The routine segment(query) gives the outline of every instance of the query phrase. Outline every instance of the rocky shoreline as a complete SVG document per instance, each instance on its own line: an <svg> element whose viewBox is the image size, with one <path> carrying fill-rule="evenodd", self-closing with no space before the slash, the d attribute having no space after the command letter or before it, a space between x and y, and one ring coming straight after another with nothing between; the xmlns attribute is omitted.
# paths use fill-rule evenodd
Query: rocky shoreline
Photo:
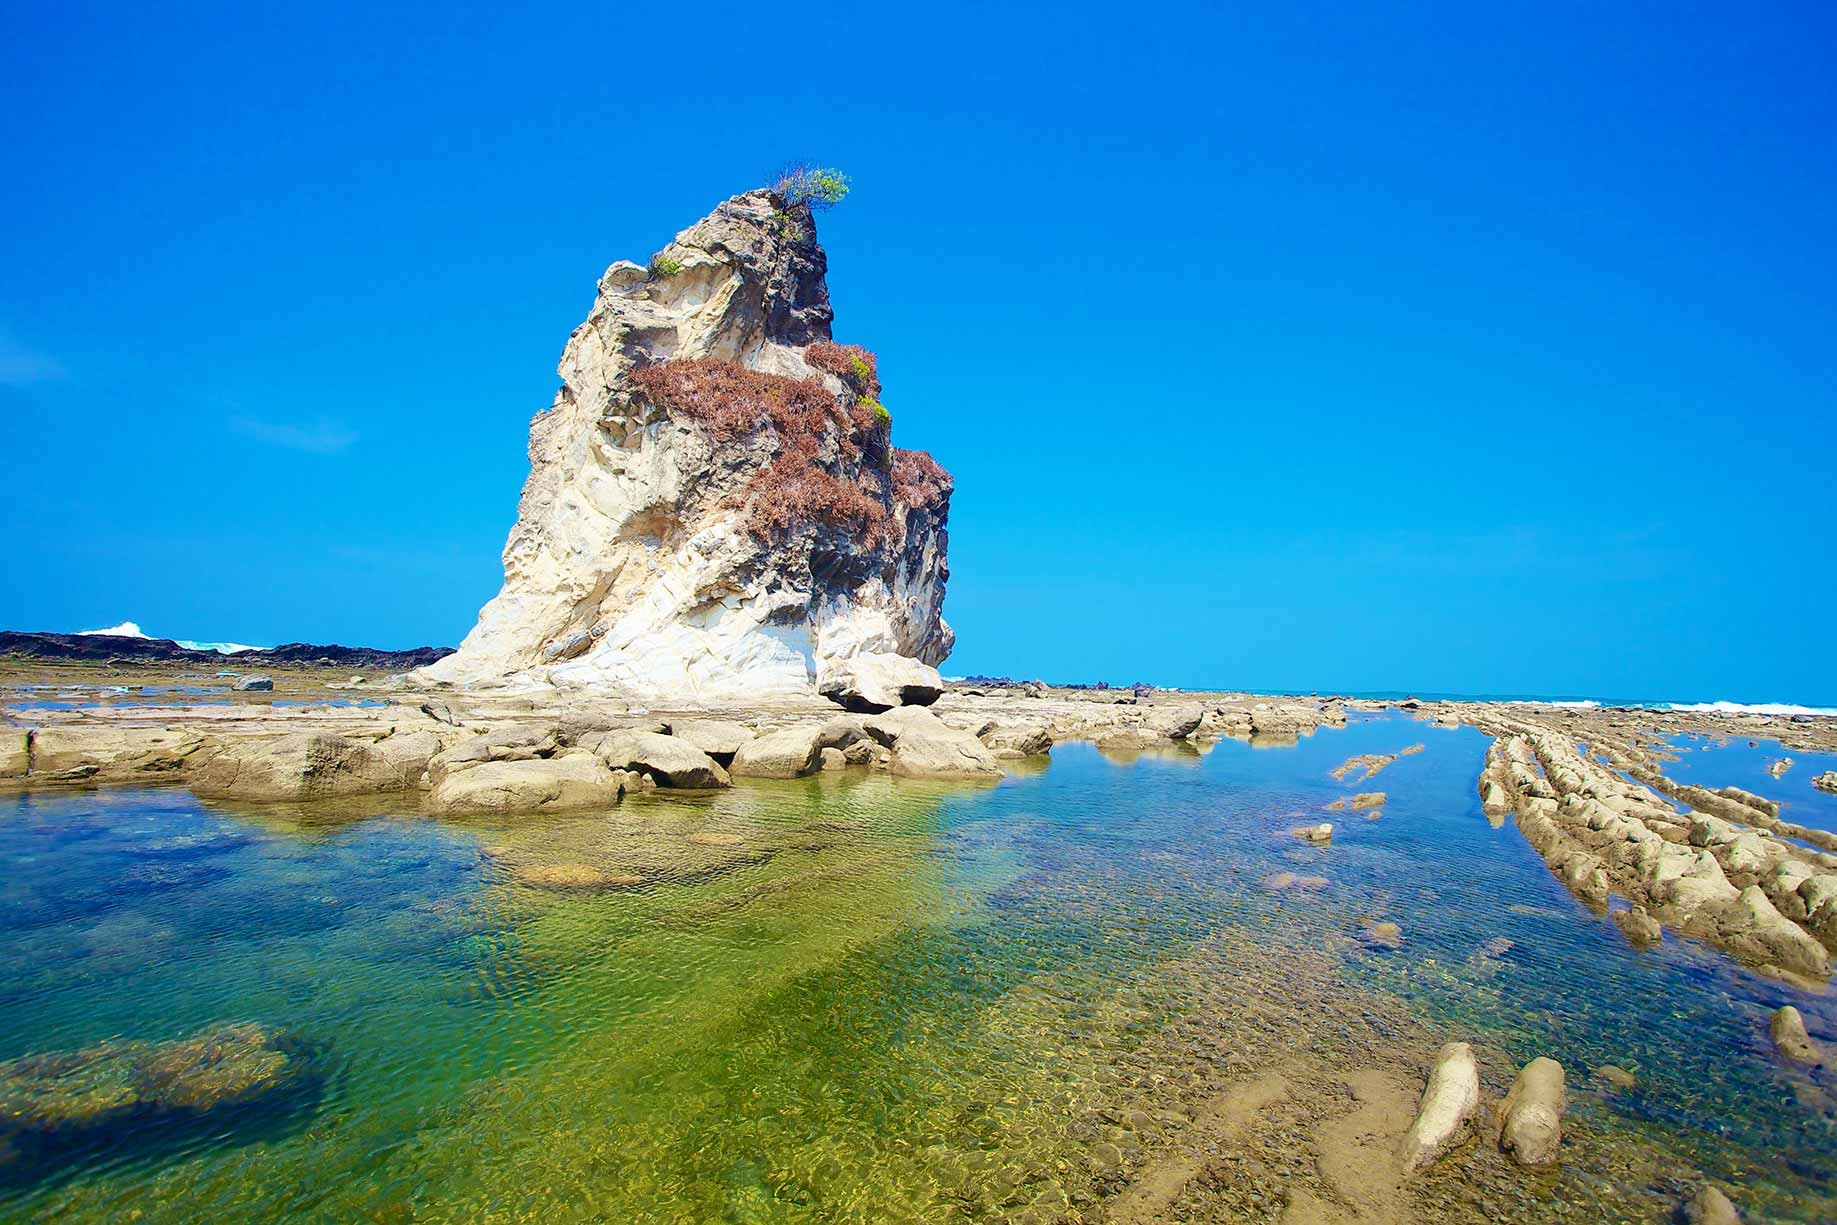
<svg viewBox="0 0 1837 1225"><path fill-rule="evenodd" d="M0 747L0 787L182 784L203 798L264 803L393 796L430 815L606 808L640 791L725 789L739 779L792 779L828 771L883 771L900 777L995 782L1013 764L1046 757L1057 743L1086 741L1119 760L1228 738L1279 746L1392 704L1354 699L960 684L947 687L932 704L852 711L813 696L668 709L540 686L466 688L424 681L424 674L349 676L311 668L278 671L273 689L199 695L196 676L148 667L65 664L53 676L24 664L9 668L40 687L14 690ZM1631 941L1653 944L1666 929L1709 943L1758 971L1808 987L1828 983L1837 946L1837 835L1781 819L1779 804L1730 785L1714 790L1665 776L1669 736L1772 739L1801 752L1837 751L1837 720L1795 721L1783 717L1410 701L1415 719L1431 727L1471 726L1493 739L1477 786L1489 819L1514 816L1527 839L1579 899L1613 913ZM1363 783L1420 745L1391 754L1350 759L1334 776ZM1386 793L1371 790L1336 805L1381 815ZM1331 825L1304 827L1327 842Z"/></svg>
<svg viewBox="0 0 1837 1225"><path fill-rule="evenodd" d="M204 700L186 692L186 674L93 665L65 665L108 700L9 704L0 749L0 788L182 784L202 798L261 803L393 796L430 816L609 808L624 796L648 791L725 789L739 779L793 779L828 771L881 771L902 777L993 783L1013 764L1046 757L1055 744L1083 740L1122 760L1227 738L1278 746L1391 704L1353 699L1293 699L1240 694L951 685L931 704L852 712L816 697L671 709L547 688L467 688L421 682L420 674L333 677L324 668L281 672L278 688ZM1478 785L1485 813L1496 823L1509 815L1555 873L1581 900L1612 915L1635 944L1655 944L1666 930L1708 943L1761 973L1813 988L1829 983L1837 944L1837 835L1782 819L1778 804L1731 785L1714 790L1666 776L1667 736L1773 739L1801 752L1837 751L1837 720L1434 702L1412 704L1416 720L1434 727L1470 726L1493 738ZM1362 783L1420 746L1394 754L1350 759L1334 775ZM1387 795L1371 790L1329 806L1381 816ZM1311 841L1330 842L1330 823L1301 827Z"/></svg>
<svg viewBox="0 0 1837 1225"><path fill-rule="evenodd" d="M270 690L247 691L165 666L7 664L0 789L170 785L237 805L348 803L454 819L563 811L620 814L627 797L653 791L690 793L850 772L977 787L1044 764L1057 744L1088 742L1116 761L1158 754L1189 755L1222 738L1280 746L1404 704L1426 740L1437 730L1469 726L1492 739L1478 786L1483 812L1496 823L1512 818L1558 877L1583 901L1613 913L1630 940L1647 944L1671 932L1716 948L1754 970L1811 989L1829 980L1837 856L1811 845L1822 833L1781 818L1778 806L1731 785L1713 789L1671 778L1672 736L1778 741L1797 753L1837 751L1837 725L1762 716L1202 693L948 684L930 705L855 712L814 696L672 709L544 687L428 685L418 676L279 667ZM1175 1201L1221 1206L1286 1184L1270 1169L1244 1185L1209 1182L1173 1136L1188 1125L1214 1148L1253 1144L1277 1162L1291 1113L1304 1109L1323 1174L1319 1192L1287 1196L1318 1219L1378 1220L1414 1199L1463 1196L1443 1158L1459 1150L1466 1175L1506 1186L1514 1166L1539 1168L1564 1159L1564 1070L1545 1058L1507 1069L1496 1052L1472 1052L1460 1034L1432 1034L1415 1025L1406 1049L1378 1041L1337 1071L1294 1057L1256 1068L1281 1092L1240 1101L1263 1081L1233 1071L1210 1098L1181 1107L1187 1124L1167 1124L1169 1145L1120 1150L1109 1220L1147 1220ZM549 862L506 848L483 848L519 883L556 894L643 889L757 853L717 830L686 839L668 879L656 875L665 857L635 853L618 862ZM1347 816L1382 814L1386 793L1360 790L1421 748L1408 743L1391 752L1356 754L1326 773L1344 786ZM1795 1010L1781 1017L1772 1036L1786 1065L1820 1068L1823 1058ZM1396 923L1374 923L1362 942L1382 955L1403 941ZM1326 878L1290 874L1271 890L1321 888ZM1341 1075L1354 1090L1347 1109L1325 1108ZM1356 1205L1350 1214L1324 1211L1322 1197ZM629 810L636 829L649 819L642 805Z"/></svg>

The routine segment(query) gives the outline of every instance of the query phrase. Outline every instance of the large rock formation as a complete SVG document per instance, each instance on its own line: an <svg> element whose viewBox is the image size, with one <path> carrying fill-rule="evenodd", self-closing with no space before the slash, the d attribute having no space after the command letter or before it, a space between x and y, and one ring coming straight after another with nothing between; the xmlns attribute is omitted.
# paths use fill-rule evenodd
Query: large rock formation
<svg viewBox="0 0 1837 1225"><path fill-rule="evenodd" d="M942 618L950 476L923 452L894 450L872 353L831 342L825 259L809 210L767 190L730 198L643 266L621 260L606 270L590 317L571 335L559 366L563 387L530 429L531 470L504 554L505 584L456 653L423 670L425 678L470 683L511 676L565 686L610 687L646 700L685 701L825 694L857 709L878 709L940 689L935 667L951 650L953 634Z"/></svg>

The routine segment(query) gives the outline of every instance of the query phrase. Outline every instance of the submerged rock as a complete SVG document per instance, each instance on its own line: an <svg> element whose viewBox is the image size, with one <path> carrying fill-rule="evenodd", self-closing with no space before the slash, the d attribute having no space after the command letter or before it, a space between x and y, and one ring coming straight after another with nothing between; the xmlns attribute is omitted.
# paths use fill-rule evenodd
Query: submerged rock
<svg viewBox="0 0 1837 1225"><path fill-rule="evenodd" d="M585 863L527 865L516 868L512 873L512 880L530 887L558 891L593 891L632 887L643 883L644 878L635 874L611 872Z"/></svg>
<svg viewBox="0 0 1837 1225"><path fill-rule="evenodd" d="M1617 1065L1608 1064L1595 1067L1593 1075L1596 1080L1614 1089L1630 1089L1636 1085L1638 1079L1634 1073Z"/></svg>
<svg viewBox="0 0 1837 1225"><path fill-rule="evenodd" d="M1323 876L1298 874L1284 871L1265 878L1264 883L1266 888L1276 891L1292 889L1307 891L1316 891L1328 887L1331 883L1329 879Z"/></svg>
<svg viewBox="0 0 1837 1225"><path fill-rule="evenodd" d="M280 1032L254 1023L231 1023L174 1042L110 1041L77 1050L26 1056L0 1064L0 1140L26 1135L48 1136L99 1128L126 1116L147 1112L199 1114L260 1099L294 1080L302 1071L298 1060L286 1049Z"/></svg>
<svg viewBox="0 0 1837 1225"><path fill-rule="evenodd" d="M1480 1100L1478 1071L1471 1045L1464 1042L1451 1042L1441 1048L1421 1099L1418 1115L1401 1142L1400 1157L1405 1170L1419 1169L1430 1164L1468 1135Z"/></svg>
<svg viewBox="0 0 1837 1225"><path fill-rule="evenodd" d="M1561 1063L1541 1057L1533 1060L1521 1070L1501 1109L1500 1147L1522 1165L1545 1165L1557 1161L1561 1138L1561 1122L1566 1109L1565 1077Z"/></svg>
<svg viewBox="0 0 1837 1225"><path fill-rule="evenodd" d="M1398 923L1387 921L1373 921L1367 920L1361 926L1361 938L1367 945L1394 950L1401 948L1403 941L1402 929Z"/></svg>

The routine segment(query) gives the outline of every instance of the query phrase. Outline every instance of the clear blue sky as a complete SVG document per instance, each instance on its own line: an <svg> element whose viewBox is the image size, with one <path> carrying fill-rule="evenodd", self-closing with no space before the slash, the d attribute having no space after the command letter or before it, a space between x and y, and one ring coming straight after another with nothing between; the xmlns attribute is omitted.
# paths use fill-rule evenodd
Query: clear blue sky
<svg viewBox="0 0 1837 1225"><path fill-rule="evenodd" d="M157 634L243 641L456 642L497 586L532 414L549 404L558 354L609 261L644 257L711 207L796 156L842 167L856 193L823 222L839 336L879 352L900 444L931 449L956 475L948 613L961 637L946 671L1168 683L1837 702L1832 531L1837 522L1836 18L1828 5L1565 4L958 7L573 5L534 17L454 4L390 13L328 7L26 4L0 16L0 346L2 627L76 629L133 618Z"/></svg>

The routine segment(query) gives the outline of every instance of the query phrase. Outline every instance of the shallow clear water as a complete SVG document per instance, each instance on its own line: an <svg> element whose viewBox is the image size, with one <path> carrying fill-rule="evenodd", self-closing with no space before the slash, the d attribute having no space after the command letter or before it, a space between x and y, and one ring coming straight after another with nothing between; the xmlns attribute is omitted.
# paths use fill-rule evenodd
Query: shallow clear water
<svg viewBox="0 0 1837 1225"><path fill-rule="evenodd" d="M1688 943L1634 953L1610 921L1576 904L1511 826L1491 827L1473 793L1485 741L1477 734L1384 717L1268 749L1234 743L1112 760L1085 745L1061 746L1048 766L978 790L845 775L632 802L609 814L464 823L398 816L388 806L215 808L179 791L42 792L0 800L0 1059L123 1038L170 1040L231 1020L286 1029L306 1074L275 1100L189 1119L143 1119L0 1164L0 1216L181 1221L262 1219L791 1221L995 1219L1101 1209L1088 1150L1122 1105L1153 1105L1268 1049L1340 1051L1351 1021L1394 1034L1401 1059L1458 1036L1481 1044L1490 1087L1539 1053L1570 1068L1577 1147L1561 1177L1471 1211L1543 1220L1551 1197L1591 1220L1622 1196L1635 1217L1662 1204L1651 1172L1708 1171L1781 1220L1824 1220L1837 1203L1829 1105L1777 1067L1766 1045L1766 1012L1790 998L1817 1032L1837 1032L1832 1004L1749 976ZM524 884L530 869L565 862L644 877L643 886L574 893ZM1338 784L1327 773L1346 756L1420 743L1429 746L1368 782ZM1381 817L1320 811L1331 799L1376 788L1391 795ZM1636 1091L1592 1092L1587 1069L1609 1062L1637 1070ZM1324 815L1339 827L1330 848L1305 846L1287 831ZM1400 949L1369 948L1358 932L1378 918L1402 925ZM1316 891L1271 888L1280 871L1330 878ZM1607 1155L1647 1154L1624 1175Z"/></svg>
<svg viewBox="0 0 1837 1225"><path fill-rule="evenodd" d="M1837 754L1824 754L1783 748L1777 740L1750 741L1744 738L1715 738L1699 735L1668 737L1666 742L1677 751L1678 761L1663 764L1666 774L1678 782L1711 787L1736 786L1781 803L1780 819L1837 834L1837 795L1814 788L1810 780L1826 772L1837 770ZM1776 779L1767 767L1782 758L1791 758L1792 765Z"/></svg>

